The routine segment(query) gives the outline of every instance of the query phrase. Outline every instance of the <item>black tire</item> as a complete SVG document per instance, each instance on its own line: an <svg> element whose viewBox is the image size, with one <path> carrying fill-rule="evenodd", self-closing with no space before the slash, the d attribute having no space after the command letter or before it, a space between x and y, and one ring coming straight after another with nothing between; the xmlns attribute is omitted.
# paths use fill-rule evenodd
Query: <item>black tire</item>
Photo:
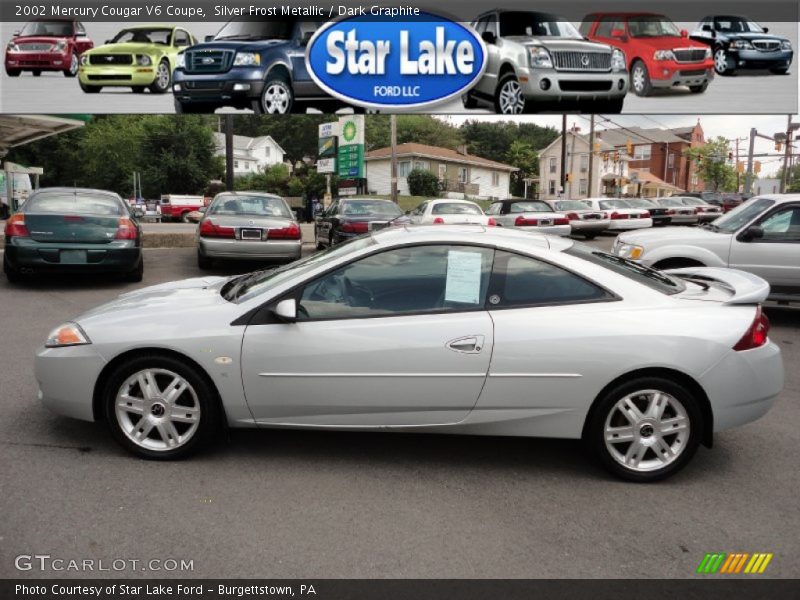
<svg viewBox="0 0 800 600"><path fill-rule="evenodd" d="M267 77L261 94L258 99L251 100L251 108L255 114L288 114L292 112L295 102L294 92L290 81L285 76L270 73Z"/></svg>
<svg viewBox="0 0 800 600"><path fill-rule="evenodd" d="M151 354L147 356L137 356L123 362L111 373L102 392L102 399L105 417L113 436L122 447L141 458L157 460L172 460L184 458L209 445L217 436L223 425L219 400L216 391L208 378L194 366L182 359L169 355ZM122 430L115 413L115 403L117 392L131 375L148 368L168 370L178 375L188 382L195 391L200 409L200 418L194 435L183 445L171 450L155 450L141 447L128 438Z"/></svg>
<svg viewBox="0 0 800 600"><path fill-rule="evenodd" d="M10 77L19 77L21 73L21 69L9 69L7 66L5 69L6 74Z"/></svg>
<svg viewBox="0 0 800 600"><path fill-rule="evenodd" d="M143 280L144 262L141 257L136 267L132 270L124 274L124 280L128 282L140 282Z"/></svg>
<svg viewBox="0 0 800 600"><path fill-rule="evenodd" d="M3 270L8 282L14 284L18 283L22 281L23 276L19 270L11 266L4 252L3 265Z"/></svg>
<svg viewBox="0 0 800 600"><path fill-rule="evenodd" d="M156 76L153 82L149 87L150 92L154 94L162 94L167 93L170 89L172 81L172 72L170 68L169 61L166 59L162 59L156 69ZM159 74L162 68L166 68L167 77L165 81L160 81Z"/></svg>
<svg viewBox="0 0 800 600"><path fill-rule="evenodd" d="M35 77L41 77L42 73L40 70L36 69L30 72L34 74L32 75Z"/></svg>
<svg viewBox="0 0 800 600"><path fill-rule="evenodd" d="M82 82L80 82L80 87L84 93L98 93L102 90L102 86L98 86L85 84Z"/></svg>
<svg viewBox="0 0 800 600"><path fill-rule="evenodd" d="M465 109L474 109L478 107L478 102L470 93L466 93L461 96L462 104Z"/></svg>
<svg viewBox="0 0 800 600"><path fill-rule="evenodd" d="M64 76L70 78L77 76L79 68L79 58L77 53L73 50L70 61L70 68L62 72Z"/></svg>
<svg viewBox="0 0 800 600"><path fill-rule="evenodd" d="M637 96L644 97L648 96L652 94L653 88L647 68L644 62L640 60L635 60L631 68L630 77L630 89L632 89Z"/></svg>
<svg viewBox="0 0 800 600"><path fill-rule="evenodd" d="M132 86L132 90L134 93L141 94L145 92L146 88L145 86Z"/></svg>
<svg viewBox="0 0 800 600"><path fill-rule="evenodd" d="M585 233L584 236L585 240L588 241L594 240L597 236L597 234L595 233Z"/></svg>
<svg viewBox="0 0 800 600"><path fill-rule="evenodd" d="M207 270L213 267L213 259L210 258L203 255L198 250L197 256L197 260L198 268L202 270Z"/></svg>
<svg viewBox="0 0 800 600"><path fill-rule="evenodd" d="M699 94L703 93L707 90L709 83L710 82L706 81L703 84L694 86L689 86L690 92L694 94Z"/></svg>
<svg viewBox="0 0 800 600"><path fill-rule="evenodd" d="M788 68L780 68L770 69L770 72L777 75L785 75L787 74L789 69Z"/></svg>
<svg viewBox="0 0 800 600"><path fill-rule="evenodd" d="M656 482L671 476L686 466L696 452L704 432L703 414L698 401L686 387L674 381L660 377L642 377L622 383L611 390L595 402L588 416L584 433L584 442L592 457L598 460L603 467L621 479L642 483ZM615 408L616 403L627 396L643 390L654 390L670 396L682 405L689 425L689 433L681 432L664 435L663 440L680 444L680 454L665 466L646 471L633 469L620 463L607 448L605 434L606 421L610 420L612 425L626 425L630 422L623 419L614 422L622 416ZM633 428L638 439L654 439L662 436L653 434L651 425L649 436L643 432L649 423L645 422ZM657 449L653 446L644 450L645 454L641 457L652 459ZM639 408L643 412L644 402L640 401ZM617 445L617 450L622 451L626 447Z"/></svg>
<svg viewBox="0 0 800 600"><path fill-rule="evenodd" d="M213 114L217 107L214 105L203 103L194 102L186 103L181 103L178 99L174 99L174 106L176 114Z"/></svg>
<svg viewBox="0 0 800 600"><path fill-rule="evenodd" d="M527 112L530 107L530 103L522 94L522 89L514 72L509 72L502 76L495 91L494 100L494 108L496 113L501 114L521 114ZM509 95L517 99L511 104L504 102L504 97Z"/></svg>

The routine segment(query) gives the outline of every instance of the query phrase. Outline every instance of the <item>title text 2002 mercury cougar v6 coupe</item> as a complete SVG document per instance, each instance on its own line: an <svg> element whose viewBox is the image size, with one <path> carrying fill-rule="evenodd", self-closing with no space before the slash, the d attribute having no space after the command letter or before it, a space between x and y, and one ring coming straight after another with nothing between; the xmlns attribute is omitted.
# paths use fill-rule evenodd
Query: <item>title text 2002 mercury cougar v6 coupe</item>
<svg viewBox="0 0 800 600"><path fill-rule="evenodd" d="M146 458L178 458L208 442L225 422L232 427L298 427L583 438L593 455L615 474L636 481L653 481L685 467L700 443L710 444L713 433L752 421L766 413L784 386L780 349L767 338L768 323L757 304L768 294L768 285L755 275L721 269L696 270L689 276L664 274L563 238L472 225L389 227L278 269L229 278L193 279L150 287L123 295L56 328L37 353L35 371L42 401L57 413L85 420L106 419L116 439L129 450ZM149 315L148 328L140 327L142 313Z"/></svg>

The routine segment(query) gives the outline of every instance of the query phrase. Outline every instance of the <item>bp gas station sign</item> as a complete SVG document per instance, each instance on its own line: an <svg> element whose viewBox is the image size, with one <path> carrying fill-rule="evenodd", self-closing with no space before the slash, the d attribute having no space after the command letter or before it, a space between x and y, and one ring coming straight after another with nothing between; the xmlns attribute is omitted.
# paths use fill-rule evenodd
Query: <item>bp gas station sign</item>
<svg viewBox="0 0 800 600"><path fill-rule="evenodd" d="M365 121L363 115L353 115L340 118L340 130L338 142L337 171L339 178L364 179L364 131Z"/></svg>

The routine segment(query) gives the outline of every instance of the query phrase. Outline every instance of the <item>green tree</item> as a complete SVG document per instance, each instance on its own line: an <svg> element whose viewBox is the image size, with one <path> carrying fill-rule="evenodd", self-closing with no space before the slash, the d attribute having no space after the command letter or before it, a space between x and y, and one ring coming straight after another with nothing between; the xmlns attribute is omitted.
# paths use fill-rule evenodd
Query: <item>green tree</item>
<svg viewBox="0 0 800 600"><path fill-rule="evenodd" d="M438 118L428 115L397 115L397 140L398 144L411 142L454 149L463 144L464 140L460 129ZM366 118L365 137L366 150L372 150L389 146L391 142L390 129L390 117L386 115L368 115Z"/></svg>
<svg viewBox="0 0 800 600"><path fill-rule="evenodd" d="M524 195L524 179L534 176L538 171L538 154L531 144L520 140L515 140L511 144L506 156L505 162L510 165L520 169L511 175L511 191L513 195L520 196Z"/></svg>
<svg viewBox="0 0 800 600"><path fill-rule="evenodd" d="M114 191L126 197L133 192L132 174L136 171L141 171L143 166L140 161L143 136L143 116L110 115L103 119L98 119L84 126L79 146L82 159L74 168L81 185L89 187ZM142 183L146 183L144 174L142 171Z"/></svg>
<svg viewBox="0 0 800 600"><path fill-rule="evenodd" d="M505 162L510 151L513 142L520 141L530 146L534 150L539 151L554 141L559 136L558 131L551 127L544 127L530 123L521 124L513 121L467 121L461 128L469 153L500 162Z"/></svg>
<svg viewBox="0 0 800 600"><path fill-rule="evenodd" d="M736 191L737 184L735 167L728 162L729 142L725 137L718 137L699 147L685 150L683 154L696 163L698 176L715 191Z"/></svg>

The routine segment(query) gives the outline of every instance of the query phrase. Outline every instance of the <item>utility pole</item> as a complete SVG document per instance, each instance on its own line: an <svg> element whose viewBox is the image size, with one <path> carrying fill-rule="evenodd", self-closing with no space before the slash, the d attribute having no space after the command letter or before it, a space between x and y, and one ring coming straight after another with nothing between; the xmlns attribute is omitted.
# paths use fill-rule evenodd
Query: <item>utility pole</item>
<svg viewBox="0 0 800 600"><path fill-rule="evenodd" d="M780 189L780 193L786 193L787 184L789 179L789 172L792 140L793 132L796 128L792 121L792 117L791 113L788 117L783 165L783 174Z"/></svg>
<svg viewBox="0 0 800 600"><path fill-rule="evenodd" d="M589 147L589 157L588 172L587 176L588 180L587 193L587 197L593 197L592 188L593 190L593 168L594 156L595 134L595 115L591 113L590 118Z"/></svg>
<svg viewBox="0 0 800 600"><path fill-rule="evenodd" d="M396 114L390 114L390 120L391 156L391 199L396 205L398 202L398 181L396 149L397 142L396 121Z"/></svg>
<svg viewBox="0 0 800 600"><path fill-rule="evenodd" d="M750 194L751 192L753 176L753 160L755 139L758 134L756 128L751 128L750 133L747 168L744 188L743 193L746 194Z"/></svg>
<svg viewBox="0 0 800 600"><path fill-rule="evenodd" d="M572 134L572 138L570 151L569 158L569 172L574 174L574 169L575 147L578 130L577 126L575 125L569 130ZM565 189L565 198L573 198L573 182L571 177L569 184L569 193L567 194Z"/></svg>
<svg viewBox="0 0 800 600"><path fill-rule="evenodd" d="M567 115L562 113L562 132L561 155L560 191L560 195L565 192L566 174L566 156L567 152L566 148L567 140Z"/></svg>
<svg viewBox="0 0 800 600"><path fill-rule="evenodd" d="M233 135L233 114L225 114L225 131L226 163L226 191L233 191L234 187L234 158Z"/></svg>

